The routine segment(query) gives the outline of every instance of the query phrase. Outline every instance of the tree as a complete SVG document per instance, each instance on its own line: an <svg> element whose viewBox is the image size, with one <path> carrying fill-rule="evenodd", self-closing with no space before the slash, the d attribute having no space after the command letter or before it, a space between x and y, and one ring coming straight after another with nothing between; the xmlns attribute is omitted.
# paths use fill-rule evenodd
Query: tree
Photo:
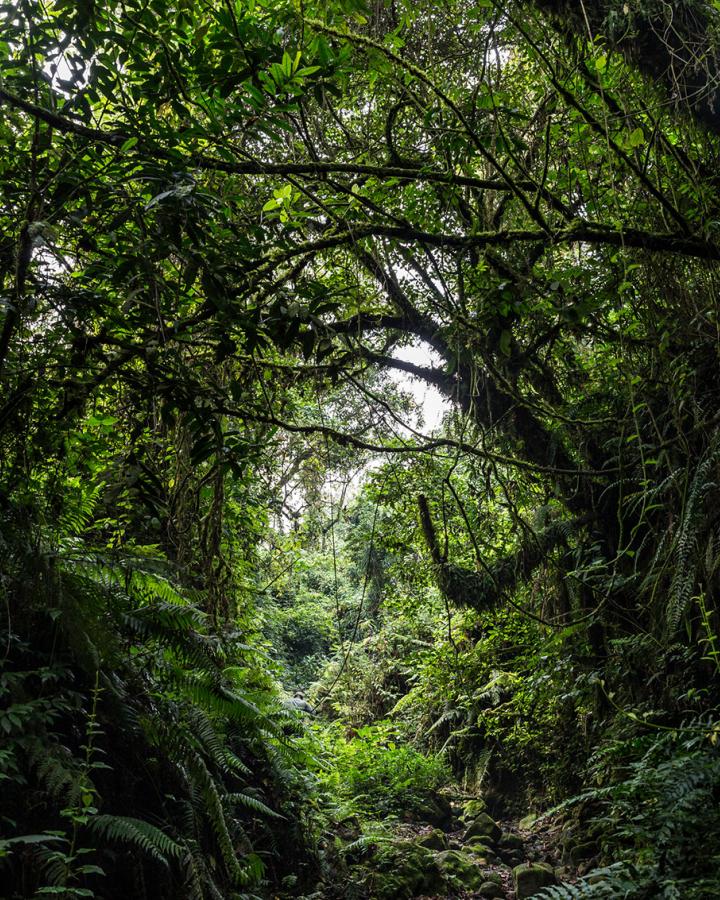
<svg viewBox="0 0 720 900"><path fill-rule="evenodd" d="M259 374L277 352L306 359L305 374L355 378L368 365L405 369L426 379L453 397L483 435L483 447L468 441L465 451L515 460L522 469L552 478L570 514L592 530L606 564L629 574L666 521L626 502L647 481L649 456L658 482L712 450L702 410L708 402L699 377L714 367L714 277L718 251L711 175L715 142L673 111L607 47L566 40L515 6L377 11L368 20L360 4L328 12L324 20L285 7L155 10L140 5L77 7L58 3L51 17L5 8L13 39L5 50L13 67L2 93L17 154L5 172L15 189L5 222L8 304L0 346L11 386L2 419L15 426L31 399L30 367L50 371L56 406L39 414L69 421L108 382L127 379L149 386L163 410L191 416L196 453L217 453L223 441L219 415L274 428L285 421L279 396ZM391 347L406 340L426 342L442 357L442 367L420 368L393 358ZM363 446L378 444L311 420L285 425ZM693 413L688 405L687 380L657 378L692 357ZM208 379L210 356L219 367Z"/></svg>
<svg viewBox="0 0 720 900"><path fill-rule="evenodd" d="M303 475L307 501L316 508L323 471L348 466L356 452L422 462L404 474L403 520L409 542L408 495L419 508L432 570L448 600L478 610L506 604L540 627L583 635L574 651L588 669L624 681L605 659L620 640L647 639L636 670L655 692L680 640L698 697L714 683L712 630L717 617L718 350L718 239L716 79L717 8L709 3L500 3L316 2L78 2L51 0L44 4L0 2L2 80L0 250L0 469L13 623L28 594L18 574L65 547L147 559L185 600L196 595L208 616L183 622L183 641L219 640L240 621L251 632L256 549L266 532L266 510L285 501L267 494ZM456 414L437 435L408 430L405 402L382 376L395 369L421 377L454 401ZM519 593L545 567L566 587L547 608ZM428 366L404 362L395 351L411 343L434 351ZM237 874L222 815L214 816L230 883ZM30 641L40 601L21 622ZM113 620L105 593L94 624ZM107 646L125 647L123 624ZM266 748L258 724L248 744ZM152 646L160 672L166 645ZM136 612L132 595L117 619ZM69 659L88 660L68 644Z"/></svg>

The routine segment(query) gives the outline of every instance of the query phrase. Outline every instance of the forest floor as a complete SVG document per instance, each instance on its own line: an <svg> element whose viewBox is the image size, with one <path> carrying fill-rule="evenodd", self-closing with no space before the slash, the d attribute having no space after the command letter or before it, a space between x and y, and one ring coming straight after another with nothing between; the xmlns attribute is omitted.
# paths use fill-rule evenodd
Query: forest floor
<svg viewBox="0 0 720 900"><path fill-rule="evenodd" d="M484 810L476 812L481 801L456 798L451 802L452 818L443 826L408 822L397 825L394 830L394 854L389 865L380 864L378 872L369 879L370 896L386 899L405 898L416 900L474 900L480 898L503 900L525 900L544 887L560 883L574 883L590 866L590 862L579 862L567 848L567 837L559 820L549 819L536 822L531 815L525 819L492 819ZM419 868L423 868L424 880L416 875Z"/></svg>

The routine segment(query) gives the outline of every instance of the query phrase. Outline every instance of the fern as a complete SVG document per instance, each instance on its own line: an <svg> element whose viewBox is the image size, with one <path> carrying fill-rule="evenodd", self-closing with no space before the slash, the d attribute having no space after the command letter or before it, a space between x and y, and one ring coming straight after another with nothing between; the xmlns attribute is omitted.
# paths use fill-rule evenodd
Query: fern
<svg viewBox="0 0 720 900"><path fill-rule="evenodd" d="M674 569L666 611L667 630L671 635L675 632L691 602L695 589L699 561L697 558L701 528L705 520L704 501L710 492L717 489L718 485L710 476L720 459L720 450L712 449L698 465L689 487L681 521L677 535Z"/></svg>
<svg viewBox="0 0 720 900"><path fill-rule="evenodd" d="M130 817L100 814L89 818L86 826L90 832L94 832L104 838L114 842L130 844L145 853L164 864L169 866L170 859L180 859L183 855L183 847L171 838L162 830L145 821Z"/></svg>
<svg viewBox="0 0 720 900"><path fill-rule="evenodd" d="M230 832L222 797L215 782L201 757L195 754L190 754L188 762L188 768L199 787L205 806L207 817L215 835L225 863L236 884L241 879L241 868L236 855Z"/></svg>
<svg viewBox="0 0 720 900"><path fill-rule="evenodd" d="M39 742L34 742L28 751L28 761L35 770L39 779L45 786L50 796L66 805L71 806L77 804L83 788L83 775L77 760L65 746L43 743Z"/></svg>
<svg viewBox="0 0 720 900"><path fill-rule="evenodd" d="M628 898L635 897L639 898L648 885L650 873L642 868L623 863L618 863L594 870L590 875L575 884L566 883L542 889L534 894L534 898L546 900L609 900L623 897Z"/></svg>
<svg viewBox="0 0 720 900"><path fill-rule="evenodd" d="M0 754L1 775L17 786L25 779L57 826L60 808L79 809L101 793L88 777L102 776L101 767L136 765L134 770L123 769L111 778L147 784L148 798L133 792L125 809L122 794L105 790L106 808L82 816L82 852L105 856L114 843L139 851L146 862L135 863L136 882L155 884L152 865L169 870L167 896L176 896L182 881L182 896L224 900L233 885L248 887L261 881L264 870L248 832L261 833L262 823L288 821L254 793L248 782L253 773L245 758L253 758L280 792L298 790L286 759L287 749L278 741L279 725L242 690L238 653L248 653L247 645L224 642L211 633L207 617L161 573L145 571L146 562L110 560L73 540L65 543L45 578L38 605L52 630L51 653L73 660L73 669L47 666L30 670L28 677L42 679L57 696L18 705L38 722L10 752ZM83 733L91 681L97 671L103 697L100 708L105 728L124 744L116 749L109 740L94 753L107 753L107 762L93 762L90 771L70 739L57 740L49 729L56 724L58 732ZM48 889L67 885L69 863L60 852L40 841L34 846L17 841L6 846L15 859L33 860L35 874ZM19 674L13 673L0 682L22 701L26 691ZM20 572L40 569L26 559L18 567ZM75 871L102 872L102 867L77 865ZM143 887L139 894L154 895Z"/></svg>
<svg viewBox="0 0 720 900"><path fill-rule="evenodd" d="M641 899L651 897L688 900L720 895L720 853L713 858L713 848L720 846L720 811L715 798L720 788L720 752L708 745L707 738L714 734L715 722L705 719L692 722L677 730L669 730L663 734L651 733L604 749L596 759L597 777L603 777L604 767L609 763L616 770L618 758L628 755L624 769L625 778L596 789L591 789L555 808L554 813L580 803L588 803L602 811L592 821L603 836L606 857L614 860L613 864L593 871L577 885L564 885L547 888L536 896L552 899L622 897Z"/></svg>
<svg viewBox="0 0 720 900"><path fill-rule="evenodd" d="M225 798L226 802L233 804L260 814L265 817L279 819L286 818L273 810L261 801L245 792L228 793Z"/></svg>

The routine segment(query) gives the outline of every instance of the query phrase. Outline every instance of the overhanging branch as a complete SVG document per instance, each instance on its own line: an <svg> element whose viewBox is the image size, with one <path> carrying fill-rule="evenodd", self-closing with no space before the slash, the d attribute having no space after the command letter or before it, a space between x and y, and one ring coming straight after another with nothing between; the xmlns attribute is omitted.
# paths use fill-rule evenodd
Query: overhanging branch
<svg viewBox="0 0 720 900"><path fill-rule="evenodd" d="M255 160L234 162L192 153L185 155L156 146L129 130L108 131L89 127L24 99L0 87L0 101L33 117L48 124L61 133L78 135L94 143L120 148L130 138L139 138L133 152L145 151L152 156L202 170L224 172L228 174L245 175L320 177L330 174L342 174L461 186L481 190L512 192L506 182L496 179L483 179L452 172L444 172L406 165L393 165L385 166L317 160L303 163L267 163ZM518 186L522 189L532 189L532 184L519 181Z"/></svg>

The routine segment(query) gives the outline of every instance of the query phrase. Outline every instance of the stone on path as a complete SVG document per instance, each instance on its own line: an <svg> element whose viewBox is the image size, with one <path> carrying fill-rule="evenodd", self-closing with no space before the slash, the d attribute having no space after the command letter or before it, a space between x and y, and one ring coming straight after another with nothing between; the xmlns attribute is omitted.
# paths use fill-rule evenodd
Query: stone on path
<svg viewBox="0 0 720 900"><path fill-rule="evenodd" d="M505 893L500 885L493 881L485 881L480 886L478 890L479 895L483 898L489 898L489 900L501 900L506 897Z"/></svg>
<svg viewBox="0 0 720 900"><path fill-rule="evenodd" d="M430 850L436 850L440 851L448 849L448 837L440 830L434 827L431 831L421 835L415 840L415 843Z"/></svg>
<svg viewBox="0 0 720 900"><path fill-rule="evenodd" d="M524 846L523 840L519 835L509 832L503 833L498 842L498 849L506 851L522 850Z"/></svg>
<svg viewBox="0 0 720 900"><path fill-rule="evenodd" d="M469 825L465 831L463 839L466 841L474 837L482 837L487 838L494 843L501 837L502 832L498 824L486 813L480 813Z"/></svg>
<svg viewBox="0 0 720 900"><path fill-rule="evenodd" d="M469 857L461 852L453 850L448 850L437 854L436 860L441 869L451 882L465 889L473 891L477 890L486 879L484 873Z"/></svg>
<svg viewBox="0 0 720 900"><path fill-rule="evenodd" d="M513 874L518 900L524 900L531 897L542 888L557 884L557 879L551 866L541 863L526 863L513 868Z"/></svg>
<svg viewBox="0 0 720 900"><path fill-rule="evenodd" d="M487 803L482 799L476 798L468 801L463 805L461 814L459 817L465 822L471 821L481 814L487 811Z"/></svg>

